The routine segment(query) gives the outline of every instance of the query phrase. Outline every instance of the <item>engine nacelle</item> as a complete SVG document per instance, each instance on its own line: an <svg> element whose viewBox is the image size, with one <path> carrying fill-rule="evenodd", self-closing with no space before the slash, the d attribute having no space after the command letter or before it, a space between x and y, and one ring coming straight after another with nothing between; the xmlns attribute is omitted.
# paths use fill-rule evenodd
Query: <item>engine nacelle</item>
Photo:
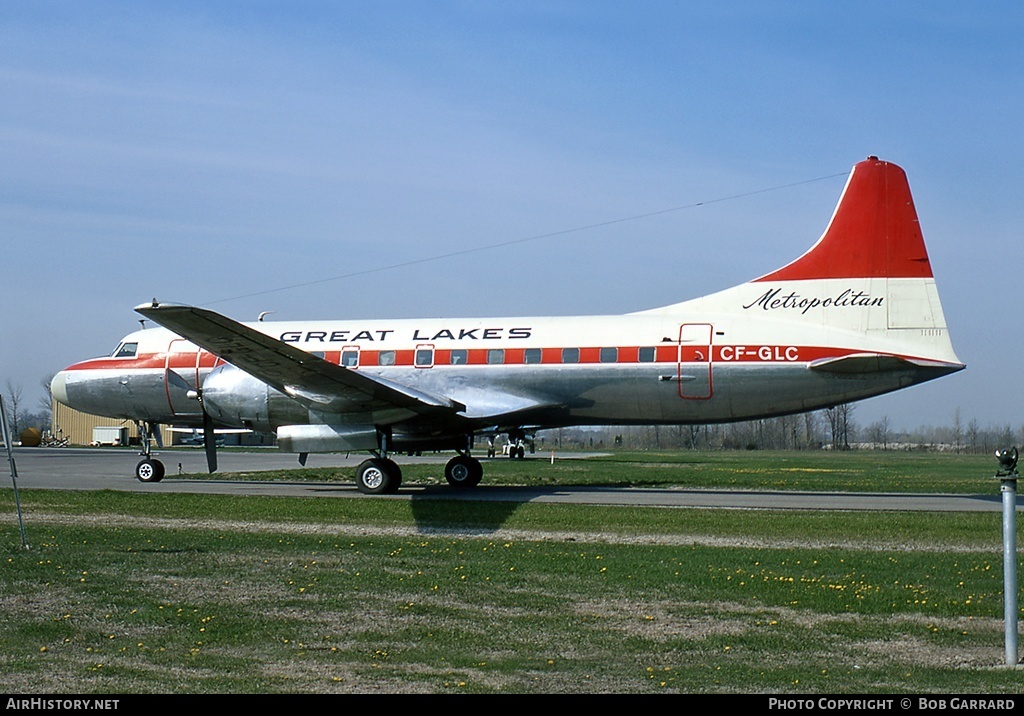
<svg viewBox="0 0 1024 716"><path fill-rule="evenodd" d="M285 452L304 453L377 450L380 446L377 429L371 425L335 425L312 424L308 425L282 425L277 431L278 448Z"/></svg>
<svg viewBox="0 0 1024 716"><path fill-rule="evenodd" d="M204 409L216 421L231 425L243 425L258 432L272 432L280 425L308 422L309 411L297 402L243 371L229 364L224 364L212 370L203 382L202 391Z"/></svg>

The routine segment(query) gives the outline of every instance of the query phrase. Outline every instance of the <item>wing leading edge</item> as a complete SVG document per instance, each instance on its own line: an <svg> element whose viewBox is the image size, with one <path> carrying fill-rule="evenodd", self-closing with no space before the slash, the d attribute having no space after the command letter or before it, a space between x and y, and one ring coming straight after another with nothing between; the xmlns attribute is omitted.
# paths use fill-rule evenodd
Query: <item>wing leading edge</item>
<svg viewBox="0 0 1024 716"><path fill-rule="evenodd" d="M155 302L135 307L137 312L176 333L313 410L341 413L346 412L368 412L398 408L412 415L423 416L445 414L453 417L466 408L461 403L374 376L369 376L332 363L210 310L179 304L161 304Z"/></svg>

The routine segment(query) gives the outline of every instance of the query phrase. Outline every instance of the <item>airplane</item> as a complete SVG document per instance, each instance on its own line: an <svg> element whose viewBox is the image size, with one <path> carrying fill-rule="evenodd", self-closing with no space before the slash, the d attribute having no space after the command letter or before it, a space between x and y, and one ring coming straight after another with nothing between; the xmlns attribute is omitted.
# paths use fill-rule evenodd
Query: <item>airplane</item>
<svg viewBox="0 0 1024 716"><path fill-rule="evenodd" d="M873 156L855 164L825 232L806 253L775 271L717 293L658 308L611 316L311 321L263 321L243 323L205 308L152 301L134 309L160 326L125 335L111 355L76 363L55 375L50 390L58 401L83 412L135 421L143 431L143 458L135 468L138 480L157 483L164 475L163 465L151 455L150 436L161 423L203 429L211 473L216 470L215 430L229 428L275 433L279 449L298 454L303 465L309 453L365 451L371 456L356 468L357 489L368 494L394 493L401 486L401 469L391 454L431 450L456 452L444 469L451 486L469 489L481 481L484 467L472 453L476 439L507 435L518 458L540 429L587 425L713 424L805 412L877 396L965 369L954 353L906 174L901 167Z"/></svg>

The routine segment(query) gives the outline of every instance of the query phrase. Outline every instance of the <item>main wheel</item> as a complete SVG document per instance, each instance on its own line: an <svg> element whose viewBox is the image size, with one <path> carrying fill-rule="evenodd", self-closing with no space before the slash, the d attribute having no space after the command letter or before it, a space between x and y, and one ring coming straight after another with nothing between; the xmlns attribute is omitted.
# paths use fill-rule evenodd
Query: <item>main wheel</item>
<svg viewBox="0 0 1024 716"><path fill-rule="evenodd" d="M139 462L136 467L135 472L137 479L142 482L153 483L160 482L163 478L165 474L165 469L163 464L158 460L146 458Z"/></svg>
<svg viewBox="0 0 1024 716"><path fill-rule="evenodd" d="M447 481L452 487L463 488L474 487L480 483L483 473L482 465L477 459L463 455L458 455L450 460L445 466L445 476Z"/></svg>
<svg viewBox="0 0 1024 716"><path fill-rule="evenodd" d="M370 458L359 465L356 470L357 488L365 494L392 494L397 491L401 483L401 472L399 467L392 459Z"/></svg>

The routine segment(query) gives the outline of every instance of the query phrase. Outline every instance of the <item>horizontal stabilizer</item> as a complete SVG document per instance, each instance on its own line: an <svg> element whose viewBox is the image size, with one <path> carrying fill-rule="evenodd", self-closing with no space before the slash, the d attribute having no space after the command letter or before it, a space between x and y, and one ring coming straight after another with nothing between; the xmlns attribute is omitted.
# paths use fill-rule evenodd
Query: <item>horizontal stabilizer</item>
<svg viewBox="0 0 1024 716"><path fill-rule="evenodd" d="M859 353L840 357L823 359L811 362L808 367L812 370L840 374L864 374L889 372L903 370L938 369L945 369L950 373L964 368L963 364L937 361L910 359L890 354L868 353Z"/></svg>

